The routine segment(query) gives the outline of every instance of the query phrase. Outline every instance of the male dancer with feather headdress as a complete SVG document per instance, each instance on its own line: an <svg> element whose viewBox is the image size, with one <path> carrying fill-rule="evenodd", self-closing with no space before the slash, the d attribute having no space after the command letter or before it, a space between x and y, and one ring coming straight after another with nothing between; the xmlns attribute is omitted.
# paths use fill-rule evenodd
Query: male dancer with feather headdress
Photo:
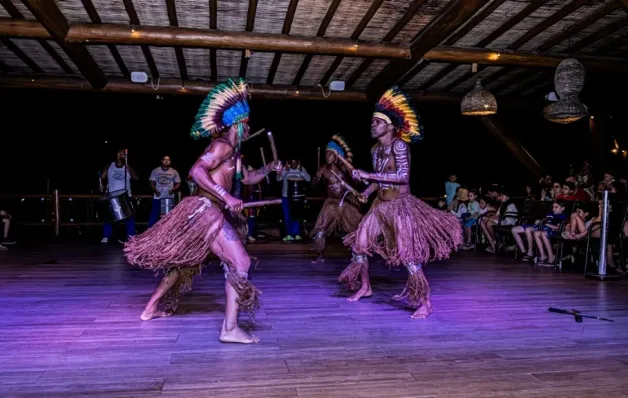
<svg viewBox="0 0 628 398"><path fill-rule="evenodd" d="M248 88L241 78L236 83L231 80L212 89L199 109L191 134L193 138L215 137L191 169L190 174L198 188L194 196L187 197L169 213L143 234L132 238L125 246L124 250L128 263L166 274L155 289L140 318L144 320L171 315L176 311L180 294L191 289L193 275L199 274L208 256L213 253L221 259L224 270L226 299L225 315L220 336L220 342L245 343L257 343L260 339L247 333L238 327L238 309L254 312L259 306L259 291L248 279L250 259L231 221L235 213L243 210L243 202L229 194L234 176L247 185L257 184L271 171L278 171L282 168L280 162L273 162L256 171L249 171L242 167L240 156L240 144L247 139L249 134L248 118L250 111L248 103Z"/></svg>
<svg viewBox="0 0 628 398"><path fill-rule="evenodd" d="M310 234L314 240L313 249L318 255L311 263L316 263L324 261L323 254L326 244L326 237L334 233L350 233L355 231L362 217L357 199L343 183L346 183L348 171L338 158L341 157L348 162L352 161L353 154L343 138L338 135L334 135L327 145L325 152L326 164L321 167L316 174L313 183L316 184L324 180L327 190L327 197L319 214L314 228Z"/></svg>
<svg viewBox="0 0 628 398"><path fill-rule="evenodd" d="M410 194L410 159L409 144L422 139L421 125L407 95L394 87L386 92L376 105L371 125L371 137L377 139L378 143L371 150L374 173L369 173L362 170L352 170L353 177L358 180L372 182L363 193L363 200L377 191L377 197L355 231L345 237L345 244L351 247L353 255L351 264L344 270L339 279L357 292L347 300L354 301L372 295L368 271L368 255L379 254L391 266L405 265L409 273L406 289L394 299L407 298L409 305L416 309L411 318L426 318L432 311L429 285L421 266L431 260L448 258L451 252L462 243L462 230L456 218L452 215L437 210Z"/></svg>

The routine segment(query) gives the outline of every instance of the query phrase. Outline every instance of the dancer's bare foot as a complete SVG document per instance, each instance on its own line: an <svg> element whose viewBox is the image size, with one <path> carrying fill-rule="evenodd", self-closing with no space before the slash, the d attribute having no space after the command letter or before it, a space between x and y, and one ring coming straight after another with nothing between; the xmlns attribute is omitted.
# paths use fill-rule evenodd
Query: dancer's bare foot
<svg viewBox="0 0 628 398"><path fill-rule="evenodd" d="M316 257L314 260L311 261L312 264L323 263L324 263L324 258L321 256Z"/></svg>
<svg viewBox="0 0 628 398"><path fill-rule="evenodd" d="M223 324L219 340L223 343L233 343L250 344L257 343L260 341L259 337L252 335L248 334L237 326L231 330L228 331Z"/></svg>
<svg viewBox="0 0 628 398"><path fill-rule="evenodd" d="M429 302L424 304L411 315L412 320L413 319L424 319L426 318L433 312L431 302Z"/></svg>
<svg viewBox="0 0 628 398"><path fill-rule="evenodd" d="M147 321L154 318L165 317L171 316L173 313L170 311L166 311L150 309L151 310L144 310L139 318L143 321Z"/></svg>
<svg viewBox="0 0 628 398"><path fill-rule="evenodd" d="M352 302L358 301L361 297L367 298L372 296L372 290L369 285L369 287L367 288L363 288L359 289L356 293L348 298L347 297L347 301Z"/></svg>

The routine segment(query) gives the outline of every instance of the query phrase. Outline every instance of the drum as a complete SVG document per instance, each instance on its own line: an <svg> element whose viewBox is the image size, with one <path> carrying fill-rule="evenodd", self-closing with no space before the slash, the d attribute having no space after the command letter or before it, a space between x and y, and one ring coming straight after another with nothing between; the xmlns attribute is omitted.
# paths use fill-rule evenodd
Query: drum
<svg viewBox="0 0 628 398"><path fill-rule="evenodd" d="M160 214L163 216L169 213L174 208L175 200L174 198L164 198L160 199L160 210L161 208Z"/></svg>
<svg viewBox="0 0 628 398"><path fill-rule="evenodd" d="M305 199L305 193L306 181L288 181L288 193L290 200L297 202L303 202Z"/></svg>
<svg viewBox="0 0 628 398"><path fill-rule="evenodd" d="M124 220L134 215L135 213L132 203L127 191L125 189L111 192L100 197L99 201L107 206L109 210L109 215L108 220L116 222Z"/></svg>

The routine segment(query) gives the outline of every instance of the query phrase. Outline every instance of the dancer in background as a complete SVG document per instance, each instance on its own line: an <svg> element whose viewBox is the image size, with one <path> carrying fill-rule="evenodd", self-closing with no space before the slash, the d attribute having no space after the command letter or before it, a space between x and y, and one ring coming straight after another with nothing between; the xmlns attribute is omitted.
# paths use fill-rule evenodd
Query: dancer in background
<svg viewBox="0 0 628 398"><path fill-rule="evenodd" d="M230 80L212 89L199 109L191 134L195 138L215 137L203 154L191 168L190 174L198 186L196 195L187 197L151 229L132 239L125 245L124 252L129 263L165 274L153 293L140 318L144 320L171 315L176 311L180 294L191 289L193 276L200 274L202 266L212 253L219 257L224 268L226 297L225 316L220 334L220 342L255 343L260 339L247 333L238 327L238 309L254 312L259 306L259 290L247 279L251 260L234 228L230 223L231 212L240 212L243 208L243 202L229 194L234 176L247 185L257 184L271 171L281 171L281 162L273 162L258 170L249 171L242 167L240 156L240 145L249 137L249 120L248 87L241 78L237 83Z"/></svg>
<svg viewBox="0 0 628 398"><path fill-rule="evenodd" d="M411 318L426 318L432 311L429 285L421 267L428 261L447 258L462 242L462 228L454 216L432 207L410 194L410 153L408 144L422 140L421 128L417 115L410 102L409 96L393 87L382 96L376 105L371 125L371 136L379 142L371 149L374 173L353 169L353 177L358 180L372 182L362 194L365 198L377 191L377 197L355 231L345 237L345 244L351 247L353 254L351 263L340 276L340 281L347 283L352 290L358 291L347 300L355 301L372 295L368 271L367 255L378 254L391 266L405 265L409 273L407 285L400 295L394 297L398 300L407 298L409 305L416 309Z"/></svg>
<svg viewBox="0 0 628 398"><path fill-rule="evenodd" d="M334 233L349 233L355 231L362 217L357 199L341 182L338 177L345 181L350 181L346 168L337 158L342 157L351 163L353 155L350 149L342 137L334 135L327 145L325 155L326 164L317 171L313 183L325 182L327 193L327 197L319 214L314 228L310 234L314 240L313 249L318 255L311 263L324 262L323 252L326 244L326 237Z"/></svg>

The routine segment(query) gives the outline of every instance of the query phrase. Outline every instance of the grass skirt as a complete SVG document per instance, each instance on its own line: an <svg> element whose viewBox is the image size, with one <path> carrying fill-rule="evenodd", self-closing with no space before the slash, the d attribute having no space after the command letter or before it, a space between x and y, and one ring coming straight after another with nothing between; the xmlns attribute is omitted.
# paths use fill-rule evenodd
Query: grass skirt
<svg viewBox="0 0 628 398"><path fill-rule="evenodd" d="M346 195L342 208L339 205L341 199L331 198L326 199L320 211L315 225L311 233L311 237L314 238L314 244L312 250L318 252L322 252L325 247L325 241L324 237L316 237L321 231L325 237L334 234L350 233L356 230L363 216L359 210L359 204L353 195Z"/></svg>
<svg viewBox="0 0 628 398"><path fill-rule="evenodd" d="M191 290L193 277L200 274L203 267L211 253L211 245L218 235L226 221L239 219L236 214L221 210L217 204L213 203L207 198L199 196L191 196L184 199L170 212L149 229L140 235L130 238L124 247L124 253L127 261L141 268L168 275L172 271L179 271L179 277L176 283L163 298L160 303L160 309L175 312L178 305L178 301L181 294ZM251 290L245 283L239 281L235 287L237 292ZM234 227L242 238L246 238L246 230L236 224ZM250 298L243 299L252 306L257 307L258 303ZM245 226L247 220L243 218ZM242 308L247 311L251 308Z"/></svg>
<svg viewBox="0 0 628 398"><path fill-rule="evenodd" d="M345 245L352 246L356 253L371 255L378 254L390 265L395 266L411 264L424 264L430 261L445 259L461 244L463 239L462 230L458 221L454 216L432 207L412 195L408 195L391 201L383 201L376 199L369 210L360 223L357 230L344 238ZM366 240L361 244L357 240L357 236L365 236Z"/></svg>

